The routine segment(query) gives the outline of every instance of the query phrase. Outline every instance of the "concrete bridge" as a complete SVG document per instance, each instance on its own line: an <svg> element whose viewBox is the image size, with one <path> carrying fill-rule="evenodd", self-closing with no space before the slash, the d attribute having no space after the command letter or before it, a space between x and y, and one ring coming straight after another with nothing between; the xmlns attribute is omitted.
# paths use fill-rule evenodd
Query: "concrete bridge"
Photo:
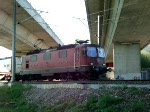
<svg viewBox="0 0 150 112"><path fill-rule="evenodd" d="M150 0L85 0L86 7L88 20L90 31L91 42L96 44L100 44L101 46L105 48L107 58L107 63L109 63L113 62L114 66L115 79L119 76L119 77L123 77L124 79L128 79L141 78L141 71L140 52L143 48L149 44L150 40L150 20L149 22L150 16ZM99 21L100 26L99 30L97 28L98 24L98 15L100 15L100 23ZM98 31L101 32L100 33L100 37L96 36ZM100 39L100 41L98 41L98 37Z"/></svg>
<svg viewBox="0 0 150 112"><path fill-rule="evenodd" d="M17 56L22 55L29 51L31 51L37 49L46 49L50 47L55 47L59 45L59 44L62 45L64 44L62 42L45 21L44 21L40 15L40 13L44 13L45 12L35 10L26 0L16 0L17 2L17 8L16 17L17 21L16 26L16 50ZM13 0L0 0L0 46L2 46L11 50L12 46L12 42L13 26Z"/></svg>

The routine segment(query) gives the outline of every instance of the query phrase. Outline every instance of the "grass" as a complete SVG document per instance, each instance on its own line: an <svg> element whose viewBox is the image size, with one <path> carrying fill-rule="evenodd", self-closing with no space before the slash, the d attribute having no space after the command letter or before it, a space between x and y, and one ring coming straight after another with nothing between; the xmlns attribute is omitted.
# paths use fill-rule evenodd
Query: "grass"
<svg viewBox="0 0 150 112"><path fill-rule="evenodd" d="M116 105L122 102L123 102L123 98L115 98L109 95L107 96L103 96L97 100L97 98L95 97L91 97L91 98L87 100L86 107L88 108L88 112L120 112L120 110L118 109L121 109L116 106Z"/></svg>
<svg viewBox="0 0 150 112"><path fill-rule="evenodd" d="M129 88L128 89L128 93L132 95L142 95L143 93L140 89L133 87Z"/></svg>
<svg viewBox="0 0 150 112"><path fill-rule="evenodd" d="M32 104L28 104L23 96L23 92L25 92L25 91L30 89L30 87L25 87L20 84L15 84L10 87L6 86L4 86L0 87L0 112L37 112L36 107L37 106Z"/></svg>
<svg viewBox="0 0 150 112"><path fill-rule="evenodd" d="M0 112L145 112L145 109L150 109L150 107L148 104L146 107L145 102L137 100L136 101L128 102L127 99L121 97L113 96L113 92L107 91L109 90L101 89L105 91L103 92L110 93L99 97L92 96L89 98L87 100L84 104L77 104L74 100L69 102L64 102L60 101L60 103L56 105L52 106L46 106L42 105L40 109L39 108L36 104L31 104L26 101L23 95L24 92L31 89L30 87L25 87L21 85L17 84L16 84L11 87L5 86L0 87ZM137 95L139 96L143 94L139 89L135 88L129 88L126 87L122 88L116 88L117 92L119 90L126 90L129 92L126 94L134 95L132 96Z"/></svg>
<svg viewBox="0 0 150 112"><path fill-rule="evenodd" d="M42 110L45 110L40 112L86 112L85 109L84 103L83 105L81 104L77 104L73 101L70 101L70 102L58 104L59 105L55 105L51 107L47 107L44 109Z"/></svg>

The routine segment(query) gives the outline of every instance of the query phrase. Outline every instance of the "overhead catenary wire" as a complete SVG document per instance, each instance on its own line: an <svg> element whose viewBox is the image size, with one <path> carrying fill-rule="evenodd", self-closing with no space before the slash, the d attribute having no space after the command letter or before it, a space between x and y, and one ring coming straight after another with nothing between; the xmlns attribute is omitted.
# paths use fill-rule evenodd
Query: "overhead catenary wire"
<svg viewBox="0 0 150 112"><path fill-rule="evenodd" d="M92 13L88 14L89 16L92 15L93 15L105 12L116 9L114 8L115 7L104 10ZM137 1L131 2L124 5L122 6L125 7L136 4L144 1L141 0L140 2L136 2L140 0L138 0Z"/></svg>
<svg viewBox="0 0 150 112"><path fill-rule="evenodd" d="M21 7L25 9L33 10L38 11L42 13L42 12L47 13L49 12L47 11L45 11L32 8L23 7L19 5L16 7Z"/></svg>
<svg viewBox="0 0 150 112"><path fill-rule="evenodd" d="M147 16L147 15L150 15L150 13L147 14L143 14L143 15L136 15L131 17L121 17L119 19L113 18L112 19L107 19L103 21L108 21L105 23L100 25L106 25L106 24L109 24L111 22L119 21L120 22L120 21L129 20L129 19L133 19L137 17ZM43 22L37 22L38 23L46 24L51 26L52 25L52 26L61 27L59 25L48 24L46 22L44 23ZM84 24L84 22L81 21L82 19L79 18L76 18L79 19L81 22L88 28L88 26L86 24ZM90 24L91 27L92 25L97 24L97 21L93 22L92 24ZM83 20L85 20L83 19ZM34 22L34 21L33 21ZM36 22L36 21L35 21ZM97 27L97 26L96 27Z"/></svg>
<svg viewBox="0 0 150 112"><path fill-rule="evenodd" d="M129 19L133 19L137 17L141 17L145 16L150 15L150 13L146 14L140 15L138 15L130 17L120 17L124 19L117 19L115 18L111 19L107 19L111 22L120 21L128 20ZM102 25L109 24L109 22L107 23L102 24ZM107 21L106 19L105 21Z"/></svg>
<svg viewBox="0 0 150 112"><path fill-rule="evenodd" d="M136 2L140 0L138 0L137 1L131 2L124 5L123 4L123 8L128 6L136 4L141 2L142 1L138 2ZM93 13L87 15L90 15L97 14L103 12L109 11L114 9L116 8L111 8L101 11L100 11ZM24 7L22 8L33 10L41 12L39 13L46 12L44 13L49 13L48 11L36 10L38 9ZM73 18L82 20L89 21L97 22L98 21L91 20L87 19L89 20L77 17L71 17ZM99 15L102 16L104 15ZM20 7L19 5L18 7ZM34 16L33 15L33 17L34 17Z"/></svg>
<svg viewBox="0 0 150 112"><path fill-rule="evenodd" d="M97 23L97 20L95 21L94 20L90 20L89 19L87 20L87 19L79 18L79 17L71 17L75 19L79 19L82 24L84 24L84 26L88 28L88 26L87 25L85 25L85 23L82 21L81 20L90 21L95 23L92 23L93 24ZM142 1L137 0L133 2L126 3L125 5L123 5L123 8L128 6L127 6L134 5L134 4L140 3ZM94 15L94 14L97 14L102 12L106 12L107 11L113 10L114 8L110 8L102 11L100 11L93 13L87 15ZM22 7L26 9L30 9L30 10L36 10L36 11L40 11L41 14L42 12L48 13L48 11L37 10L33 8ZM32 17L28 18L27 19L23 20L21 22L18 22L19 24L37 15L32 16ZM52 25L52 24L48 24L46 22L42 24ZM104 21L108 21L109 20L109 21L113 19L108 19ZM53 25L53 26L58 26L58 25ZM42 23L42 22L38 22L38 23ZM102 17L103 15L100 15ZM108 24L108 23L105 23L105 24ZM40 15L40 14L39 14ZM121 17L120 18L121 18ZM114 18L115 19L115 18ZM104 24L103 24L104 25Z"/></svg>
<svg viewBox="0 0 150 112"><path fill-rule="evenodd" d="M127 18L123 17L121 17L118 19L114 18L103 20L107 22L101 25L104 25L109 24L111 22L115 22L116 20L121 21L122 21L135 18L141 16L146 16L144 15L137 15L130 17L125 17ZM81 21L79 22L83 22L81 23L85 25L84 26L88 28L87 24L86 26L85 24L82 20L94 22L93 23L89 25L93 25L97 23L97 21L91 20L88 19L88 20L81 18L73 17L74 19L78 19ZM134 5L143 1L137 0L133 2L131 2L124 4L122 8L129 6ZM100 12L104 12L109 11L114 9L115 8L111 8L101 11L96 12L95 15L96 13L99 14ZM51 25L53 24L48 24L45 22L46 23L38 22L39 23L50 25ZM95 14L93 13L87 15L91 15L91 16ZM59 25L56 26L59 27ZM99 15L102 16L104 15ZM55 26L57 25L52 25Z"/></svg>
<svg viewBox="0 0 150 112"><path fill-rule="evenodd" d="M29 43L30 45L36 49L41 49L38 47L33 46L36 45L31 42L29 41L31 40L28 40L21 36L17 34L16 35L16 36L22 39L22 41L23 39L25 43ZM7 29L8 31L12 32L14 31L5 26L1 24L1 25ZM47 44L45 42L43 40L43 43ZM46 46L47 46L48 45L46 45Z"/></svg>
<svg viewBox="0 0 150 112"><path fill-rule="evenodd" d="M41 12L37 14L30 17L18 22L18 24L22 23L23 22L33 18L34 17L38 15L40 15Z"/></svg>
<svg viewBox="0 0 150 112"><path fill-rule="evenodd" d="M134 5L141 2L143 1L141 1L139 2L139 0L136 0L136 1L128 3L125 4L125 6L124 4L122 8L132 5ZM102 12L105 12L116 9L114 8L111 8L104 10L93 13L89 14L86 15L91 15L98 14ZM96 20L85 19L77 17L74 17L72 18L84 20L86 21L97 22L97 20L95 21ZM101 14L100 16L102 17L105 16ZM138 2L137 2L137 1L138 1Z"/></svg>
<svg viewBox="0 0 150 112"><path fill-rule="evenodd" d="M45 22L41 22L33 20L28 20L27 22L39 23L48 25L52 26L59 27L58 25L50 24L49 24Z"/></svg>

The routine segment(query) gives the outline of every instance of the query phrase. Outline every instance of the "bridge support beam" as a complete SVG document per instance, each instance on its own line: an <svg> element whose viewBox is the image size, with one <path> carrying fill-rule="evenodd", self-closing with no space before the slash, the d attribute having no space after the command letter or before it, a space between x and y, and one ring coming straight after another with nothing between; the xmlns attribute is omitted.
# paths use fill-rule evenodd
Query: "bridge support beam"
<svg viewBox="0 0 150 112"><path fill-rule="evenodd" d="M38 39L38 37L33 34L23 26L19 24L16 24L16 31L17 29L16 39L17 39L28 45L34 49L36 49L34 46L35 43ZM3 31L4 35L4 39L5 37L7 38L9 34L11 38L13 36L11 36L13 32L13 22L12 17L7 14L7 13L0 9L0 19L1 17L0 22L0 33L2 33ZM39 48L44 49L48 48L49 47L45 44L42 43L36 46ZM16 49L20 50L18 51L21 51L21 47ZM5 45L8 46L10 45ZM3 36L2 34L1 36Z"/></svg>
<svg viewBox="0 0 150 112"><path fill-rule="evenodd" d="M114 43L114 70L115 78L114 76L115 80L117 78L127 80L137 79L141 79L141 63L140 56L141 58L140 51L140 44L136 43L135 44L129 43Z"/></svg>

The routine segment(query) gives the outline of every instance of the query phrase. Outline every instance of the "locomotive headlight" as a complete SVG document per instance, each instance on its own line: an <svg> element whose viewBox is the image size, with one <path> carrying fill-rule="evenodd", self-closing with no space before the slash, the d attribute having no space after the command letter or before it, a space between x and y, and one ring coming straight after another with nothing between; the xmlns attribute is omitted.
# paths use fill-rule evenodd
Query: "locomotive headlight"
<svg viewBox="0 0 150 112"><path fill-rule="evenodd" d="M104 66L107 64L102 64Z"/></svg>
<svg viewBox="0 0 150 112"><path fill-rule="evenodd" d="M93 64L94 63L90 63L91 67Z"/></svg>

